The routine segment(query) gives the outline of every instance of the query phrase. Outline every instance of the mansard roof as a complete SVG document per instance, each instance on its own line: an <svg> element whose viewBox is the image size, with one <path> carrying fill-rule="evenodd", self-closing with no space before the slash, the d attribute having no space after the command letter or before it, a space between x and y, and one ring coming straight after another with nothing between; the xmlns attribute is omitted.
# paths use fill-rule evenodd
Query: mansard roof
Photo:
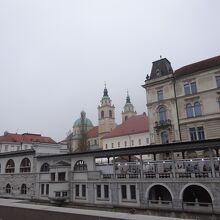
<svg viewBox="0 0 220 220"><path fill-rule="evenodd" d="M104 139L116 137L129 135L141 133L147 132L149 131L148 118L146 115L146 113L141 114L143 115L139 115L133 116L129 118L121 124L119 125L109 133L105 135L102 139Z"/></svg>
<svg viewBox="0 0 220 220"><path fill-rule="evenodd" d="M184 66L176 70L174 73L177 76L186 75L184 74L189 74L197 72L202 71L219 66L220 68L220 56L215 56L217 57L214 57L207 59L194 63Z"/></svg>
<svg viewBox="0 0 220 220"><path fill-rule="evenodd" d="M0 141L3 142L21 142L30 143L34 142L45 143L57 143L54 140L49 137L41 136L41 134L35 134L27 133L21 134L5 133L5 135L1 136L0 137Z"/></svg>
<svg viewBox="0 0 220 220"><path fill-rule="evenodd" d="M94 127L87 132L87 137L90 138L94 138L98 137L98 126L96 126Z"/></svg>

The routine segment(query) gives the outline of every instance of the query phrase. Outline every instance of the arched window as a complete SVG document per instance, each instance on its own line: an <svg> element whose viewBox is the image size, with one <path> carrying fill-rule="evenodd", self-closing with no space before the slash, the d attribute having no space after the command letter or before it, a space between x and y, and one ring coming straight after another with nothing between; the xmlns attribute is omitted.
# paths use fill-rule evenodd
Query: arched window
<svg viewBox="0 0 220 220"><path fill-rule="evenodd" d="M49 164L48 163L44 163L41 167L40 172L49 172Z"/></svg>
<svg viewBox="0 0 220 220"><path fill-rule="evenodd" d="M87 164L82 160L80 160L76 162L74 166L74 171L86 171L87 169Z"/></svg>
<svg viewBox="0 0 220 220"><path fill-rule="evenodd" d="M102 109L101 114L101 118L104 118L104 111Z"/></svg>
<svg viewBox="0 0 220 220"><path fill-rule="evenodd" d="M159 110L159 117L160 123L161 123L165 122L167 118L166 115L166 108L165 107L161 107Z"/></svg>
<svg viewBox="0 0 220 220"><path fill-rule="evenodd" d="M128 118L128 116L125 116L125 122Z"/></svg>
<svg viewBox="0 0 220 220"><path fill-rule="evenodd" d="M31 170L31 163L29 159L28 158L24 158L21 163L20 166L20 172L23 172L21 173L26 172L30 172Z"/></svg>
<svg viewBox="0 0 220 220"><path fill-rule="evenodd" d="M10 158L6 164L5 172L8 173L14 173L15 169L15 165L13 160L11 159Z"/></svg>
<svg viewBox="0 0 220 220"><path fill-rule="evenodd" d="M194 108L195 116L199 116L202 115L201 108L201 106L199 102L195 102L194 104Z"/></svg>
<svg viewBox="0 0 220 220"><path fill-rule="evenodd" d="M169 140L167 131L163 131L162 133L161 131L161 140L162 144L166 144L169 143Z"/></svg>
<svg viewBox="0 0 220 220"><path fill-rule="evenodd" d="M186 105L186 110L187 118L193 117L194 116L193 109L192 105L189 103Z"/></svg>
<svg viewBox="0 0 220 220"><path fill-rule="evenodd" d="M109 110L109 118L112 118L112 112L113 111Z"/></svg>
<svg viewBox="0 0 220 220"><path fill-rule="evenodd" d="M21 194L27 194L27 188L26 184L22 184L21 189Z"/></svg>
<svg viewBox="0 0 220 220"><path fill-rule="evenodd" d="M12 185L8 184L6 186L6 193L9 194L11 193L11 186Z"/></svg>

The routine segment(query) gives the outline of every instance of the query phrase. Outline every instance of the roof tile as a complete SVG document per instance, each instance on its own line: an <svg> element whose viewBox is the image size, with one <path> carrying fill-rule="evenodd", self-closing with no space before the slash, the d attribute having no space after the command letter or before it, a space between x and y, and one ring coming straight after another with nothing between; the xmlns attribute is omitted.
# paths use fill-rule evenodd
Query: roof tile
<svg viewBox="0 0 220 220"><path fill-rule="evenodd" d="M142 133L147 132L149 131L148 118L145 113L141 115L139 115L133 116L129 118L121 124L119 125L109 133L105 135L102 139L104 139L116 137L129 135L134 134Z"/></svg>

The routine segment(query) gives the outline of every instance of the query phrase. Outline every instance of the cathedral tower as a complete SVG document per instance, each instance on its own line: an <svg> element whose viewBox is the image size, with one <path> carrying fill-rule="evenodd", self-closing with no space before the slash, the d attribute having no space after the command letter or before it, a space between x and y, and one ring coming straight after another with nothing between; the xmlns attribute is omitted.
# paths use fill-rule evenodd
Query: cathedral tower
<svg viewBox="0 0 220 220"><path fill-rule="evenodd" d="M135 110L134 112L134 107L130 100L130 96L129 95L127 91L127 93L126 102L124 106L124 110L122 112L122 122L126 121L126 120L132 116L136 115L137 114Z"/></svg>
<svg viewBox="0 0 220 220"><path fill-rule="evenodd" d="M99 129L98 127L99 138L103 137L105 134L111 132L115 127L116 126L115 121L115 108L113 104L112 106L111 100L108 94L108 91L105 84L104 92L103 96L100 102L101 102L101 105L98 106L98 111Z"/></svg>

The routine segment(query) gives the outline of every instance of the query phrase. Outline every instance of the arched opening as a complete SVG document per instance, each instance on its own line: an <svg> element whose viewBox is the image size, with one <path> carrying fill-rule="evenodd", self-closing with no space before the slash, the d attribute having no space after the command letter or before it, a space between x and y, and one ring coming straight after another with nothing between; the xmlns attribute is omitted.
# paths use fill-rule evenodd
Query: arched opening
<svg viewBox="0 0 220 220"><path fill-rule="evenodd" d="M31 163L29 159L28 158L24 158L21 162L20 167L20 172L22 173L26 172L30 172L31 170Z"/></svg>
<svg viewBox="0 0 220 220"><path fill-rule="evenodd" d="M163 201L170 202L172 201L172 197L171 194L167 188L161 185L154 185L154 187L153 185L149 191L149 193L148 200L150 201L161 202Z"/></svg>
<svg viewBox="0 0 220 220"><path fill-rule="evenodd" d="M11 186L12 185L8 184L6 186L6 193L9 194L11 193Z"/></svg>
<svg viewBox="0 0 220 220"><path fill-rule="evenodd" d="M6 164L5 172L8 173L14 173L15 169L15 164L13 160L11 159L9 159Z"/></svg>
<svg viewBox="0 0 220 220"><path fill-rule="evenodd" d="M128 118L128 116L125 116L125 122Z"/></svg>
<svg viewBox="0 0 220 220"><path fill-rule="evenodd" d="M21 194L27 194L27 188L26 184L22 184L21 189Z"/></svg>
<svg viewBox="0 0 220 220"><path fill-rule="evenodd" d="M112 118L112 112L113 111L109 110L109 118Z"/></svg>
<svg viewBox="0 0 220 220"><path fill-rule="evenodd" d="M104 116L104 111L102 109L101 113L101 117L103 120Z"/></svg>
<svg viewBox="0 0 220 220"><path fill-rule="evenodd" d="M161 107L159 110L159 117L160 123L164 123L167 119L166 114L166 108L165 107Z"/></svg>
<svg viewBox="0 0 220 220"><path fill-rule="evenodd" d="M186 187L183 192L183 196L182 197L183 203L187 203L189 205L196 205L198 204L203 205L207 205L212 203L212 199L209 193L206 189L201 186L197 185L191 185L187 187Z"/></svg>
<svg viewBox="0 0 220 220"><path fill-rule="evenodd" d="M49 172L49 164L48 163L44 163L41 167L40 172Z"/></svg>
<svg viewBox="0 0 220 220"><path fill-rule="evenodd" d="M87 164L82 160L80 160L76 162L74 166L74 171L87 171Z"/></svg>

